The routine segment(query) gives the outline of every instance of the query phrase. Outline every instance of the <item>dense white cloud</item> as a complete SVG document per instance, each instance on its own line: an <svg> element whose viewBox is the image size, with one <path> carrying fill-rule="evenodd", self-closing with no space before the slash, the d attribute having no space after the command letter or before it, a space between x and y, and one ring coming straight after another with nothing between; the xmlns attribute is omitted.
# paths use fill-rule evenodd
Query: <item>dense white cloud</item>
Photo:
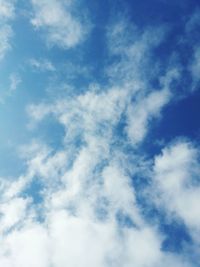
<svg viewBox="0 0 200 267"><path fill-rule="evenodd" d="M79 199L75 202L83 208L83 212L79 211L74 214L67 209L51 207L51 204L47 203L48 207L44 222L37 222L26 214L26 218L21 226L12 230L10 233L5 235L1 241L0 263L8 267L20 267L28 265L33 267L37 266L46 267L50 266L63 267L67 265L73 266L80 266L84 265L101 267L106 266L125 266L130 267L133 265L139 267L160 265L165 266L172 264L177 267L180 266L189 266L180 259L176 258L174 260L172 255L165 255L160 249L162 239L157 232L153 228L140 224L139 228L119 228L114 218L111 218L101 222L88 211L88 207L91 209L90 199L79 193ZM117 202L121 198L117 198L118 190L112 190L112 194L109 193L109 201ZM130 189L124 183L124 177L119 177L121 185L121 189L131 193ZM71 188L64 189L65 195L70 194ZM115 173L107 174L113 176L113 183L115 180ZM115 206L112 211L117 211ZM54 193L51 198L54 199ZM21 218L19 214L18 219Z"/></svg>
<svg viewBox="0 0 200 267"><path fill-rule="evenodd" d="M31 0L34 12L31 22L36 29L42 29L46 35L48 44L52 45L56 45L62 48L67 49L75 46L81 42L85 36L89 29L87 23L82 23L83 17L84 16L80 17L80 14L74 14L74 5L76 4L71 1L59 0L60 1L52 0L49 1L45 0Z"/></svg>
<svg viewBox="0 0 200 267"><path fill-rule="evenodd" d="M1 241L0 264L6 267L23 267L27 266L36 267L36 266L41 267L49 267L50 265L48 260L49 254L47 248L48 248L47 244L47 238L45 229L40 225L36 223L35 224L27 223L24 228L17 231L13 231L3 242Z"/></svg>
<svg viewBox="0 0 200 267"><path fill-rule="evenodd" d="M1 218L0 222L1 222L0 230L1 234L5 231L7 231L13 226L18 223L22 220L24 219L26 206L27 204L27 200L22 198L14 198L8 202L2 203L0 209Z"/></svg>
<svg viewBox="0 0 200 267"><path fill-rule="evenodd" d="M199 175L200 168L199 167L199 151L194 145L187 141L182 140L175 142L163 149L162 154L156 157L155 162L154 169L154 173L155 185L158 190L159 196L157 200L166 210L170 214L176 216L184 221L184 222L190 229L195 238L196 231L200 232L199 231L200 220L199 207L200 196Z"/></svg>

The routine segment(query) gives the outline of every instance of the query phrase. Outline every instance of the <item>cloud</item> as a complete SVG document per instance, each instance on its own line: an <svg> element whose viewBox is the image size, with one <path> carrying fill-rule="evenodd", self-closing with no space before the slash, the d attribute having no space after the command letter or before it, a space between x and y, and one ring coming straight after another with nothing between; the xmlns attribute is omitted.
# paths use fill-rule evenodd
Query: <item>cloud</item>
<svg viewBox="0 0 200 267"><path fill-rule="evenodd" d="M80 43L85 37L87 33L89 28L88 29L87 23L82 23L83 17L79 16L81 15L74 14L74 4L72 1L68 1L58 0L60 1L53 0L49 1L45 0L40 1L38 0L32 0L32 4L34 12L33 17L31 20L32 25L37 29L41 29L45 34L47 38L47 43L54 46L55 45L59 47L64 49L68 49L73 47Z"/></svg>
<svg viewBox="0 0 200 267"><path fill-rule="evenodd" d="M140 29L135 25L130 22L127 18L123 18L118 21L116 21L108 28L107 37L109 54L114 56L113 64L107 67L107 73L110 78L119 83L123 82L127 84L131 83L132 87L132 91L135 87L138 87L137 90L142 89L146 86L145 82L149 82L153 75L159 75L158 73L157 64L153 60L155 57L154 52L157 47L164 42L168 31L167 27L163 25L159 27ZM117 55L117 61L115 59ZM128 25L131 24L131 27ZM148 66L152 68L148 68Z"/></svg>
<svg viewBox="0 0 200 267"><path fill-rule="evenodd" d="M22 220L23 220L26 213L27 200L22 198L15 198L9 201L10 202L1 203L0 211L1 217L1 225L0 230L1 234L11 229L11 227L15 226L17 224Z"/></svg>
<svg viewBox="0 0 200 267"><path fill-rule="evenodd" d="M77 183L79 178L83 181L80 175L87 170L85 166L87 159L83 157L85 164L80 165L80 161L78 156L77 163L80 169L80 173L69 173L67 186L55 191L47 198L45 203L46 207L43 211L45 214L45 221L41 222L35 220L34 216L30 216L26 213L25 218L21 224L3 237L1 241L0 263L8 267L13 266L17 267L25 265L46 267L51 266L60 267L68 265L82 266L83 264L87 266L130 266L134 265L138 267L151 266L159 265L164 262L163 266L168 266L168 264L174 264L174 266L189 266L179 257L173 259L173 255L165 255L160 249L162 238L153 228L144 224L129 228L125 226L122 228L118 226L114 215L119 208L123 209L129 208L129 201L132 201L132 193L128 184L126 185L126 179L122 173L120 166L117 167L111 166L105 171L105 179L112 179L115 188L110 188L108 192L108 199L112 205L112 213L110 218L102 221L97 219L92 212L94 209L92 198L97 198L100 192L106 193L108 190L94 190L92 195L87 193L91 188L92 179L85 183L86 187L82 184L80 190L76 195L72 195L72 189L68 183L72 180L72 184ZM60 198L63 194L66 198L65 202L62 198L62 206L55 206L56 197ZM16 199L12 199L14 214L18 213L16 207L17 203ZM75 213L67 206L74 200ZM119 181L121 190L116 190L116 177ZM19 213L17 219L23 218L24 213ZM121 204L120 197L126 201ZM135 206L130 207L129 213ZM126 200L128 196L128 203Z"/></svg>
<svg viewBox="0 0 200 267"><path fill-rule="evenodd" d="M10 75L10 90L9 88L10 93L11 93L17 89L19 84L21 83L21 79L19 75L15 73L14 73Z"/></svg>
<svg viewBox="0 0 200 267"><path fill-rule="evenodd" d="M7 52L7 51L11 49L10 40L13 35L12 27L9 24L10 21L13 20L14 16L15 16L14 7L14 1L10 0L10 1L1 0L0 3L0 60L2 60Z"/></svg>
<svg viewBox="0 0 200 267"><path fill-rule="evenodd" d="M188 58L188 63L186 66L186 70L190 72L191 77L192 81L190 85L190 89L191 91L198 90L199 82L199 70L200 72L199 54L200 40L198 32L199 32L200 20L200 12L199 8L196 8L192 14L191 13L185 24L185 29L184 36L182 36L181 45L183 45L182 49L183 47L184 49L184 45L186 45L185 48L188 52L190 56Z"/></svg>
<svg viewBox="0 0 200 267"><path fill-rule="evenodd" d="M1 0L0 3L0 20L6 20L11 19L13 18L15 14L14 9L14 2L16 2L11 0L5 1L6 0Z"/></svg>
<svg viewBox="0 0 200 267"><path fill-rule="evenodd" d="M200 55L200 47L198 46L194 48L193 60L192 61L189 67L190 70L192 75L193 83L192 87L193 89L197 88L198 82L199 84L200 74L200 59L199 61Z"/></svg>
<svg viewBox="0 0 200 267"><path fill-rule="evenodd" d="M126 126L124 131L128 137L130 142L135 145L143 141L148 131L149 125L153 118L159 117L163 108L170 100L172 95L171 88L171 84L179 78L179 70L173 67L166 70L166 73L159 76L157 71L147 74L149 69L153 69L152 64L153 52L155 48L159 46L163 39L163 31L165 31L165 26L161 32L161 27L155 29L150 28L140 33L135 27L133 32L129 30L129 37L132 33L133 38L126 37L123 33L127 31L127 27L124 22L119 25L112 26L108 31L108 47L111 51L111 60L113 53L119 55L118 61L111 64L106 70L109 81L109 85L102 87L97 84L97 89L89 90L82 94L57 101L53 104L47 105L43 103L39 105L32 105L27 109L32 119L32 123L39 121L49 114L53 114L58 117L60 122L67 130L67 134L66 139L74 138L74 136L97 132L104 124L105 130L109 128L112 133L111 126L115 127L119 121L122 115L125 115L125 122ZM158 86L157 90L151 89L151 79L158 79ZM74 118L73 123L70 122ZM83 136L83 140L87 137ZM125 49L120 48L121 46Z"/></svg>
<svg viewBox="0 0 200 267"><path fill-rule="evenodd" d="M161 90L163 91L154 92L150 94L145 98L141 101L138 101L139 103L135 105L130 106L127 113L128 117L128 121L127 132L129 137L132 142L133 143L137 143L144 139L145 136L147 131L149 122L154 118L159 116L160 112L164 106L168 103L170 99L170 95L169 91L165 90Z"/></svg>
<svg viewBox="0 0 200 267"><path fill-rule="evenodd" d="M0 60L3 59L7 51L11 49L10 40L13 34L11 27L8 25L1 26L0 24Z"/></svg>
<svg viewBox="0 0 200 267"><path fill-rule="evenodd" d="M187 22L186 21L185 30L187 34L192 34L196 31L197 31L200 25L200 21L199 17L200 13L200 11L198 8L192 13L194 14L191 14Z"/></svg>
<svg viewBox="0 0 200 267"><path fill-rule="evenodd" d="M22 81L20 75L17 73L11 73L9 76L9 83L8 88L5 89L0 99L0 100L3 104L6 100L8 98L14 95L15 91L17 90L19 86Z"/></svg>
<svg viewBox="0 0 200 267"><path fill-rule="evenodd" d="M1 252L0 263L2 266L9 267L13 266L18 267L24 267L28 265L32 267L38 266L39 267L48 267L48 257L46 249L47 241L46 234L43 227L38 224L32 224L30 223L25 226L17 231L12 232L4 242L5 244L1 243L2 248ZM10 257L6 257L6 253L10 253Z"/></svg>
<svg viewBox="0 0 200 267"><path fill-rule="evenodd" d="M199 197L200 193L199 178L199 150L192 143L188 141L181 140L172 143L171 145L167 146L163 149L162 154L155 158L154 173L154 182L159 194L157 201L161 204L162 208L164 207L169 214L172 214L169 216L176 216L184 222L191 231L191 233L195 239L196 232L200 230L199 226L200 220L198 204L200 200Z"/></svg>

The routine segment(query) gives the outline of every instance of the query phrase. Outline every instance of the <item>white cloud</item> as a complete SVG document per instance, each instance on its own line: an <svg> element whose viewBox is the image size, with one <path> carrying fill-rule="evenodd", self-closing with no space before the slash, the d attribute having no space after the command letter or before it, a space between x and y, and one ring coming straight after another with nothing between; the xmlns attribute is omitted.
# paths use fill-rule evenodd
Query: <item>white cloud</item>
<svg viewBox="0 0 200 267"><path fill-rule="evenodd" d="M66 129L66 142L70 142L71 138L73 139L80 134L85 141L96 133L101 130L101 134L102 134L102 139L106 134L105 138L111 134L112 130L111 126L117 123L124 108L126 103L126 99L127 91L117 88L113 88L107 92L97 93L88 91L84 94L56 101L56 102L49 105L44 103L40 105L31 105L28 110L30 115L35 122L42 120L45 116L49 114L53 114ZM102 130L100 126L105 126L104 130Z"/></svg>
<svg viewBox="0 0 200 267"><path fill-rule="evenodd" d="M143 140L146 134L148 129L148 125L153 118L159 117L161 111L163 107L164 106L169 102L170 98L170 94L168 90L161 90L163 91L153 92L148 95L148 96L137 103L130 106L129 107L127 112L128 120L127 133L132 143L137 143Z"/></svg>
<svg viewBox="0 0 200 267"><path fill-rule="evenodd" d="M1 227L0 225L0 230L1 234L5 231L7 231L16 224L20 222L20 221L24 219L27 202L29 202L25 199L21 198L15 198L9 201L10 202L1 203L0 210L1 217L0 221Z"/></svg>
<svg viewBox="0 0 200 267"><path fill-rule="evenodd" d="M0 265L7 267L24 267L28 266L33 267L49 267L48 256L49 258L47 238L45 229L37 223L33 224L29 224L25 225L23 229L19 229L18 231L14 231L7 237L5 239L3 243L1 241L1 247L2 249L0 255ZM9 253L9 257L7 256Z"/></svg>
<svg viewBox="0 0 200 267"><path fill-rule="evenodd" d="M74 7L72 1L68 1L58 0L60 1L52 0L49 1L45 0L32 0L33 10L34 8L34 14L31 22L36 29L40 29L44 31L46 35L48 44L52 45L56 45L62 48L67 49L75 46L81 42L84 38L87 32L88 32L88 28L87 24L82 23L83 17L81 19L80 15L74 14Z"/></svg>
<svg viewBox="0 0 200 267"><path fill-rule="evenodd" d="M185 141L178 141L164 148L162 154L156 157L155 162L154 169L154 173L155 185L158 190L159 196L157 200L162 206L163 204L165 208L173 217L173 214L184 221L191 231L191 234L193 234L200 230L199 226L200 224L199 204L200 198L199 173L199 151L194 145L189 142Z"/></svg>
<svg viewBox="0 0 200 267"><path fill-rule="evenodd" d="M16 1L10 0L0 0L0 21L5 20L7 20L13 18L15 14L14 13L14 2Z"/></svg>

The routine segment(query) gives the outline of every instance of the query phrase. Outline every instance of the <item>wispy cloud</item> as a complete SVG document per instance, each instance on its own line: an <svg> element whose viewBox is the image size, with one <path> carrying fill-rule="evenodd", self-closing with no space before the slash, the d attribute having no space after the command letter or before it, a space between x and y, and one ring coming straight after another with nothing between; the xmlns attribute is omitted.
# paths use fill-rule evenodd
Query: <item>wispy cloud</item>
<svg viewBox="0 0 200 267"><path fill-rule="evenodd" d="M190 86L190 90L193 91L198 89L199 83L199 74L200 68L199 53L200 41L199 37L200 17L200 10L198 7L190 16L186 22L185 25L185 35L182 39L182 42L186 44L188 46L187 48L188 52L190 52L189 62L187 66L186 66L191 75L192 83Z"/></svg>
<svg viewBox="0 0 200 267"><path fill-rule="evenodd" d="M19 86L22 81L20 75L17 73L14 72L10 74L8 78L8 83L4 88L0 98L0 102L3 103L5 103L8 98L14 95L16 90L17 90Z"/></svg>
<svg viewBox="0 0 200 267"><path fill-rule="evenodd" d="M199 44L196 48L195 46L194 49L193 58L189 67L190 72L191 71L193 82L192 89L196 89L198 86L200 80L199 76L200 78L200 48Z"/></svg>
<svg viewBox="0 0 200 267"><path fill-rule="evenodd" d="M11 47L10 40L13 34L12 29L12 28L9 24L9 22L13 19L15 15L14 8L14 1L9 1L1 0L0 3L0 60L3 59L6 53Z"/></svg>
<svg viewBox="0 0 200 267"><path fill-rule="evenodd" d="M11 27L8 25L3 25L5 26L0 26L0 59L3 59L7 51L11 48L10 41L10 40L12 36L12 32L13 34Z"/></svg>
<svg viewBox="0 0 200 267"><path fill-rule="evenodd" d="M9 78L10 78L10 85L9 92L11 93L15 91L16 91L16 88L17 90L19 84L21 83L21 79L19 75L20 74L12 73Z"/></svg>
<svg viewBox="0 0 200 267"><path fill-rule="evenodd" d="M53 64L47 59L39 59L31 58L29 62L32 67L37 70L42 71L55 71L55 68Z"/></svg>

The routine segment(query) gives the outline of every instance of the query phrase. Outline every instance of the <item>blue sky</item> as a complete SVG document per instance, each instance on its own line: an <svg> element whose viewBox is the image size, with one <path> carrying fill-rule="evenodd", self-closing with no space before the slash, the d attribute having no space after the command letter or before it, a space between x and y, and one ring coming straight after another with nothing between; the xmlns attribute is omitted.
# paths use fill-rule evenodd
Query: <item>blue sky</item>
<svg viewBox="0 0 200 267"><path fill-rule="evenodd" d="M199 244L200 220L200 151L199 147L200 133L199 121L200 107L200 5L198 0L169 1L163 0L124 0L109 0L97 1L87 0L0 0L0 221L0 266L5 267L153 267L198 267L200 260Z"/></svg>

